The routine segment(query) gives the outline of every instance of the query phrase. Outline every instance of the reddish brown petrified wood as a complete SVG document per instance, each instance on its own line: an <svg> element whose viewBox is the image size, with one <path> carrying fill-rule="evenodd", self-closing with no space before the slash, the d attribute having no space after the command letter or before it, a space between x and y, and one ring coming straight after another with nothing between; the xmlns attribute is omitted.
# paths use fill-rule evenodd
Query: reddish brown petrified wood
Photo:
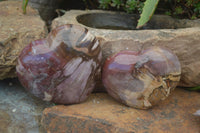
<svg viewBox="0 0 200 133"><path fill-rule="evenodd" d="M103 71L103 75L102 79L105 87L110 95L119 101L129 106L144 109L149 108L156 104L161 100L164 100L176 86L180 79L181 69L179 61L177 57L172 52L165 48L157 47L153 47L146 50L140 51L142 52L124 51L120 52L111 57L107 59L104 65Z"/></svg>
<svg viewBox="0 0 200 133"><path fill-rule="evenodd" d="M77 103L84 101L92 91L94 87L95 83L94 79L95 75L100 63L101 59L101 51L98 40L84 28L74 25L63 25L51 31L47 38L31 42L27 47L26 46L19 57L18 62L16 68L19 79L24 87L33 94L38 97L46 101L52 101L56 103L66 104L70 104Z"/></svg>

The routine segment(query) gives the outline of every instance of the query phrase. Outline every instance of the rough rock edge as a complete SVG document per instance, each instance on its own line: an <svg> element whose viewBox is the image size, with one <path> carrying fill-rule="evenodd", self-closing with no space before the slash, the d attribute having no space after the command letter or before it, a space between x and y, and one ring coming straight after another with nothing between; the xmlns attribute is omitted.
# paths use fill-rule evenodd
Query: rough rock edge
<svg viewBox="0 0 200 133"><path fill-rule="evenodd" d="M1 29L0 34L0 80L7 78L11 78L16 77L16 73L15 68L18 56L23 48L32 41L35 40L45 37L47 33L47 28L44 21L41 19L37 11L32 8L28 6L27 9L27 14L23 15L21 7L21 2L15 1L3 1L1 2L0 3L0 25Z"/></svg>
<svg viewBox="0 0 200 133"><path fill-rule="evenodd" d="M198 109L199 109L200 101L198 100L200 96L197 92L189 92L185 90L181 89L176 89L172 95L167 99L163 101L157 106L152 109L148 110L140 110L128 107L118 103L106 94L104 93L99 93L91 95L85 103L67 106L60 105L49 108L46 108L43 112L42 120L42 124L47 132L51 133L62 132L69 132L76 131L83 132L92 131L98 127L101 131L102 132L118 132L113 129L118 128L118 131L125 132L148 132L152 133L156 131L159 132L168 132L172 133L181 132L185 133L192 132L198 132L200 128L199 125L200 120L198 116L191 115ZM111 125L109 127L106 125ZM198 102L191 102L196 101ZM100 122L101 124L97 123Z"/></svg>

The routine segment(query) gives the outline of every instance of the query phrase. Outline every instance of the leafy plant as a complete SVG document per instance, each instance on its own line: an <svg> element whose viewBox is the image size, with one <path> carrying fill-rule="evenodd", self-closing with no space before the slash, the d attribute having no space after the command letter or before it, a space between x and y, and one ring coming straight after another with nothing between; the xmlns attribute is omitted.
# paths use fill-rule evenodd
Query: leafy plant
<svg viewBox="0 0 200 133"><path fill-rule="evenodd" d="M143 1L137 0L99 0L100 6L100 8L107 9L112 8L110 7L115 8L119 10L123 10L127 12L128 13L140 13L142 12L141 16L138 22L137 28L138 28L142 27L145 23L149 21L154 12L159 1L160 0L146 0L144 4Z"/></svg>
<svg viewBox="0 0 200 133"><path fill-rule="evenodd" d="M126 3L126 5L124 9L127 13L132 13L132 12L137 10L137 12L141 13L142 11L142 9L144 5L144 3L140 1L136 0L128 0Z"/></svg>
<svg viewBox="0 0 200 133"><path fill-rule="evenodd" d="M103 9L113 9L113 10L115 9L123 11L126 11L128 13L141 13L143 6L143 1L139 0L99 0L99 5L100 3L99 7Z"/></svg>
<svg viewBox="0 0 200 133"><path fill-rule="evenodd" d="M138 21L137 27L136 28L138 29L147 23L151 18L154 13L155 10L158 4L159 0L146 0L144 4L143 10L140 18Z"/></svg>
<svg viewBox="0 0 200 133"><path fill-rule="evenodd" d="M127 12L128 13L141 13L141 16L138 22L137 28L138 28L142 27L145 23L149 21L154 13L155 10L158 4L159 0L147 0L145 2L141 0L99 0L100 6L100 8L105 9L112 9L123 10ZM162 7L160 8L166 9L165 14L176 17L182 18L186 18L195 19L200 17L200 4L199 0L160 0L163 4L164 2L164 8Z"/></svg>
<svg viewBox="0 0 200 133"><path fill-rule="evenodd" d="M195 91L200 91L200 86L196 86L198 87L189 88L188 90Z"/></svg>
<svg viewBox="0 0 200 133"><path fill-rule="evenodd" d="M29 0L23 0L23 6L22 4L23 13L26 14L26 8Z"/></svg>
<svg viewBox="0 0 200 133"><path fill-rule="evenodd" d="M168 7L169 9L170 10L165 13L169 14L169 12L171 16L173 16L181 18L186 18L195 19L200 17L200 1L198 0L165 0L170 6Z"/></svg>
<svg viewBox="0 0 200 133"><path fill-rule="evenodd" d="M198 14L200 14L200 2L194 5L194 12Z"/></svg>
<svg viewBox="0 0 200 133"><path fill-rule="evenodd" d="M125 11L128 13L139 13L142 15L141 16L138 22L137 28L139 28L141 27L150 20L158 4L159 0L116 0L84 0L82 1L86 4L88 4L95 8L97 3L99 3L99 7L103 9L107 9L116 10ZM200 4L199 0L160 0L162 3L166 3L166 5L164 5L165 13L165 14L176 17L182 18L186 18L195 19L200 17ZM28 1L29 0L23 0L23 12L26 13L26 8Z"/></svg>

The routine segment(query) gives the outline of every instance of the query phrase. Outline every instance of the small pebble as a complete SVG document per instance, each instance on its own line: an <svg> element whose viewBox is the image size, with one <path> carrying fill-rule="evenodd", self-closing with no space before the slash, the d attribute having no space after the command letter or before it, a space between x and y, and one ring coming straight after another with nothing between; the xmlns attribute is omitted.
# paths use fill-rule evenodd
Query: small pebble
<svg viewBox="0 0 200 133"><path fill-rule="evenodd" d="M13 113L16 112L16 108L15 107L12 111Z"/></svg>
<svg viewBox="0 0 200 133"><path fill-rule="evenodd" d="M11 82L9 82L9 86L12 86L14 84Z"/></svg>
<svg viewBox="0 0 200 133"><path fill-rule="evenodd" d="M199 116L200 116L200 110L197 110L194 114L194 115Z"/></svg>

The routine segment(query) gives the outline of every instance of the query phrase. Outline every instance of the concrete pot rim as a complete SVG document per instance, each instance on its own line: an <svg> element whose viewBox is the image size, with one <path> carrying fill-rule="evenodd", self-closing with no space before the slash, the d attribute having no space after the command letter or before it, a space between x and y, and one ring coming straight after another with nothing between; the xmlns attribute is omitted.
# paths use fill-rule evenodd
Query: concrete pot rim
<svg viewBox="0 0 200 133"><path fill-rule="evenodd" d="M78 22L77 17L82 15L95 14L95 13L98 14L111 14L116 15L114 14L127 15L134 15L139 16L139 14L128 14L124 12L113 11L99 10L68 10L70 11L66 11L66 13L62 16L66 15L72 20L67 20L70 21L76 22L76 24L81 25L90 29L95 29L97 28L93 28L85 25ZM154 29L146 29L147 31L150 30L175 30L184 29L188 29L196 27L200 27L200 19L193 20L187 19L179 19L171 17L171 16L159 14L155 14L154 13L153 18L156 17L163 17L167 19L176 20L174 21L181 20L183 24L184 23L189 22L188 26L185 28L180 28L174 29L172 28L168 29L170 28ZM116 30L119 31L142 31L140 30ZM112 29L99 29L102 30L114 30ZM145 30L144 28L143 30Z"/></svg>

